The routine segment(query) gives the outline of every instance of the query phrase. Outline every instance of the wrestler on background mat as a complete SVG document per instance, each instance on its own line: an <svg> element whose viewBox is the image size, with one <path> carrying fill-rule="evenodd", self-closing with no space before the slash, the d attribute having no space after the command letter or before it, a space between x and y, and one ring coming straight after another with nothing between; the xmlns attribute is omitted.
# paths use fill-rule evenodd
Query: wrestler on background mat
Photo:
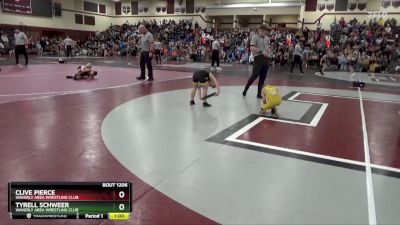
<svg viewBox="0 0 400 225"><path fill-rule="evenodd" d="M67 79L72 79L76 80L87 79L87 78L92 79L97 75L97 71L93 70L92 65L91 63L87 63L86 65L79 66L78 68L78 72L73 76L66 76Z"/></svg>

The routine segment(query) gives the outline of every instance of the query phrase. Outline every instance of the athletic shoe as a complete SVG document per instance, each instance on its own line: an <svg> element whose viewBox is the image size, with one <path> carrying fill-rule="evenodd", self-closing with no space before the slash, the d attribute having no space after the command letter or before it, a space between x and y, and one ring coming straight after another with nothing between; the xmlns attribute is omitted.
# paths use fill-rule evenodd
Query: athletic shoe
<svg viewBox="0 0 400 225"><path fill-rule="evenodd" d="M148 79L146 80L148 81L154 81L154 78L150 78Z"/></svg>
<svg viewBox="0 0 400 225"><path fill-rule="evenodd" d="M243 91L242 94L244 97L245 97L247 93L245 92L247 91Z"/></svg>
<svg viewBox="0 0 400 225"><path fill-rule="evenodd" d="M220 67L218 67L215 69L221 71L223 69Z"/></svg>
<svg viewBox="0 0 400 225"><path fill-rule="evenodd" d="M277 108L276 110L275 108L271 110L272 117L276 119L280 118L279 117L279 113L278 115Z"/></svg>
<svg viewBox="0 0 400 225"><path fill-rule="evenodd" d="M210 107L212 106L208 103L206 102L203 102L203 107Z"/></svg>
<svg viewBox="0 0 400 225"><path fill-rule="evenodd" d="M190 105L195 105L195 104L194 100L191 100L190 103Z"/></svg>
<svg viewBox="0 0 400 225"><path fill-rule="evenodd" d="M259 93L257 96L258 99L261 99L262 97Z"/></svg>
<svg viewBox="0 0 400 225"><path fill-rule="evenodd" d="M135 77L139 80L145 80L145 77Z"/></svg>
<svg viewBox="0 0 400 225"><path fill-rule="evenodd" d="M300 73L301 76L305 75L303 74L305 73Z"/></svg>

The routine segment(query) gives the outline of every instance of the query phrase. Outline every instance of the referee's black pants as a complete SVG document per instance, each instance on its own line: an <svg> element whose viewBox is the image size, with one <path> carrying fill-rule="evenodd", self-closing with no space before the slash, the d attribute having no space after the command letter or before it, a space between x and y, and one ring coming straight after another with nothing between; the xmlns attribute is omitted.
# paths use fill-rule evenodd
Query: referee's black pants
<svg viewBox="0 0 400 225"><path fill-rule="evenodd" d="M214 67L215 62L217 63L217 67L219 67L220 62L219 51L217 50L212 50L212 65L210 66Z"/></svg>
<svg viewBox="0 0 400 225"><path fill-rule="evenodd" d="M142 51L140 57L140 63L141 73L140 77L141 79L145 79L145 67L147 64L148 72L148 76L151 81L153 78L152 58L152 57L149 56L149 52L147 51Z"/></svg>
<svg viewBox="0 0 400 225"><path fill-rule="evenodd" d="M302 63L303 65L302 61L301 56L296 54L295 53L294 58L291 68L291 73L293 73L293 71L295 64L298 64L300 69L301 74L303 74Z"/></svg>
<svg viewBox="0 0 400 225"><path fill-rule="evenodd" d="M268 69L268 61L267 57L261 56L263 55L259 55L254 58L253 69L251 77L249 78L244 90L243 94L245 95L247 92L247 91L254 81L259 77L258 88L258 92L257 96L259 97L261 96L261 92L264 85L265 80L267 75Z"/></svg>
<svg viewBox="0 0 400 225"><path fill-rule="evenodd" d="M71 45L67 45L66 48L66 52L67 58L70 56L72 56L72 46Z"/></svg>
<svg viewBox="0 0 400 225"><path fill-rule="evenodd" d="M23 54L25 57L25 64L28 65L28 55L26 50L25 45L16 45L15 48L15 56L17 66L19 63L19 54Z"/></svg>

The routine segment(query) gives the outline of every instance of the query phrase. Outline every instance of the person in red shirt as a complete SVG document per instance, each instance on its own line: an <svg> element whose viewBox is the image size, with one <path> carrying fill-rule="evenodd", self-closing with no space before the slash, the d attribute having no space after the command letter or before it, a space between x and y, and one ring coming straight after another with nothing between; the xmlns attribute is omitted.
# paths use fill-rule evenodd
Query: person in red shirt
<svg viewBox="0 0 400 225"><path fill-rule="evenodd" d="M331 45L330 35L327 35L325 38L325 44L326 48L328 48L329 49Z"/></svg>

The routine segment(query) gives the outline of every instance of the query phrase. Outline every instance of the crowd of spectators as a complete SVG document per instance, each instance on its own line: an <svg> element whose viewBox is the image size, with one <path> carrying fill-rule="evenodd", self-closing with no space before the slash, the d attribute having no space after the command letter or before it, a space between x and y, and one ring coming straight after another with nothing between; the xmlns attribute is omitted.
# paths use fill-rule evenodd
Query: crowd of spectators
<svg viewBox="0 0 400 225"><path fill-rule="evenodd" d="M355 18L350 21L346 21L342 18L331 25L331 31L327 32L320 28L315 31L311 31L306 27L300 30L271 28L267 35L270 41L270 55L271 63L276 66L284 66L293 61L294 46L299 42L303 53L303 67L320 66L320 60L324 56L327 69L350 71L377 72L394 72L399 63L400 53L400 29L395 19L373 19L361 22ZM211 44L217 38L221 45L221 61L231 63L252 63L252 56L249 50L250 37L257 31L253 30L246 31L238 29L220 31L213 29L203 29L196 23L186 20L177 21L171 20L158 21L152 20L131 24L127 22L121 25L111 25L106 31L93 33L84 41L76 40L73 49L76 55L107 56L136 57L140 51L140 35L138 31L138 24L146 24L150 32L154 34L155 40L161 42L161 61L171 60L186 61L206 61L211 59ZM28 46L28 52L34 52L40 54L64 54L63 38L43 38L39 40L31 40ZM13 49L12 38L2 33L0 40L3 55L7 49Z"/></svg>
<svg viewBox="0 0 400 225"><path fill-rule="evenodd" d="M362 72L394 72L399 65L400 51L400 30L395 19L390 19L384 20L383 18L377 19L372 19L368 22L364 21L360 23L355 17L353 20L345 21L343 17L339 21L332 24L331 29L331 36L336 36L336 42L332 48L326 50L328 68L329 68Z"/></svg>
<svg viewBox="0 0 400 225"><path fill-rule="evenodd" d="M64 39L61 37L53 37L51 38L43 36L43 37L35 39L36 38L28 37L29 41L26 46L27 51L29 54L48 55L64 55L65 53ZM0 30L0 55L14 54L14 34L12 30L8 31L4 30ZM75 46L79 46L80 42L79 40L75 40Z"/></svg>

